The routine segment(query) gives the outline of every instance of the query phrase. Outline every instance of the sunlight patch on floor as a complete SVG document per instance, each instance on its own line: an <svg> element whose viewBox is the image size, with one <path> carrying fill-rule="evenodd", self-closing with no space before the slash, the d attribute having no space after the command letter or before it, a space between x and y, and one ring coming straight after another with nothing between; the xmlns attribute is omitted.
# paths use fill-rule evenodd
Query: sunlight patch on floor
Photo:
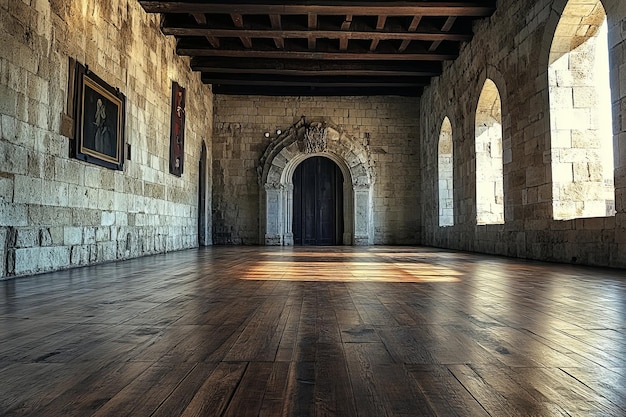
<svg viewBox="0 0 626 417"><path fill-rule="evenodd" d="M332 261L324 262L311 262L291 261L287 259L283 261L260 261L243 273L242 280L271 280L313 282L385 282L406 283L439 282L460 282L461 273L455 270L435 265L404 263Z"/></svg>

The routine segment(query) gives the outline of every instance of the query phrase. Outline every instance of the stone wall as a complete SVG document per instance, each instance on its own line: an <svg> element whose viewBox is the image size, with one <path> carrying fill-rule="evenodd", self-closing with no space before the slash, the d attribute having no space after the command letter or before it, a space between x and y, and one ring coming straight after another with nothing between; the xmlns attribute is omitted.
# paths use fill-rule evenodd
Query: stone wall
<svg viewBox="0 0 626 417"><path fill-rule="evenodd" d="M422 204L423 244L528 258L599 265L626 266L626 134L626 3L622 0L602 1L608 17L609 47L611 71L615 160L616 216L610 216L559 221L553 219L552 192L550 108L548 78L549 55L555 30L567 0L546 0L530 1L502 0L492 17L478 22L474 28L475 38L462 47L459 59L446 65L442 76L436 78L426 90L421 102L421 157L423 164ZM487 78L496 84L501 96L502 112L505 221L503 225L477 225L475 130L476 109L481 90ZM438 226L437 144L442 121L447 116L451 119L454 145L454 184L455 226L442 228ZM589 7L589 1L580 2L581 7Z"/></svg>
<svg viewBox="0 0 626 417"><path fill-rule="evenodd" d="M0 2L0 278L34 273L192 247L198 245L198 166L202 140L206 143L210 154L212 123L212 93L189 69L188 61L174 56L175 42L160 34L158 16L148 16L135 0L59 1L31 1L11 0ZM131 147L130 160L124 161L124 171L115 171L70 158L71 131L62 115L67 109L70 58L77 60L126 96L126 140ZM184 174L180 178L169 174L169 153L171 86L173 80L187 88L185 154Z"/></svg>
<svg viewBox="0 0 626 417"><path fill-rule="evenodd" d="M325 122L352 139L360 142L367 148L374 178L371 200L372 244L413 244L420 241L420 212L419 107L419 100L393 97L292 97L227 96L217 95L215 99L215 109L213 157L213 239L215 244L263 244L260 229L260 189L257 169L264 151L277 136L277 130L286 131L304 116L307 120Z"/></svg>

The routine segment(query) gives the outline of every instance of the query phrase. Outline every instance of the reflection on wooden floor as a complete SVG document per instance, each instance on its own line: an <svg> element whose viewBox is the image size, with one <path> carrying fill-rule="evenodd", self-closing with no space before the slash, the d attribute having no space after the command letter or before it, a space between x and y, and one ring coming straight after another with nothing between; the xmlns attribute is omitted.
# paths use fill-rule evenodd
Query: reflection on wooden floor
<svg viewBox="0 0 626 417"><path fill-rule="evenodd" d="M377 416L625 416L626 408L626 271L539 263L416 247L253 248L249 247L213 247L0 282L0 416Z"/></svg>
<svg viewBox="0 0 626 417"><path fill-rule="evenodd" d="M402 254L367 252L338 252L329 254L309 249L309 253L300 251L296 254L274 253L267 253L263 254L268 260L260 260L251 265L246 265L246 269L241 272L242 279L259 280L349 282L393 282L397 283L406 282L453 282L458 281L463 272L451 268L427 262L421 254Z"/></svg>

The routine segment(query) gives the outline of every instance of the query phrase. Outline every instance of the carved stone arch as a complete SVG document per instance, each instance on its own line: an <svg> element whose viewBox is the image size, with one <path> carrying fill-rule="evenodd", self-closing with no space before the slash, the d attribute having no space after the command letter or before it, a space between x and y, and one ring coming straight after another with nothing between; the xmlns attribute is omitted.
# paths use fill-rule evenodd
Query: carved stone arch
<svg viewBox="0 0 626 417"><path fill-rule="evenodd" d="M310 157L321 156L331 159L339 166L344 178L343 192L344 198L344 228L343 245L367 245L371 243L373 234L372 203L372 189L374 182L373 170L369 162L369 152L361 142L343 133L340 128L324 121L308 122L303 116L299 121L272 141L261 158L258 173L261 190L260 213L260 240L267 245L293 245L293 233L292 229L293 217L293 175L297 166Z"/></svg>

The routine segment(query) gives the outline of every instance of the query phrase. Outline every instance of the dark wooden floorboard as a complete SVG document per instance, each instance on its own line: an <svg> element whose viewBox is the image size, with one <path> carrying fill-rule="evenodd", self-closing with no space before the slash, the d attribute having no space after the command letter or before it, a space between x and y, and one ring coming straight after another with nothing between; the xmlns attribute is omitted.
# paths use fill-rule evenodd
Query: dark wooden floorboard
<svg viewBox="0 0 626 417"><path fill-rule="evenodd" d="M377 417L406 416L626 416L626 271L524 261L418 247L354 247L290 248L212 247L107 264L0 282L0 416L262 416Z"/></svg>

